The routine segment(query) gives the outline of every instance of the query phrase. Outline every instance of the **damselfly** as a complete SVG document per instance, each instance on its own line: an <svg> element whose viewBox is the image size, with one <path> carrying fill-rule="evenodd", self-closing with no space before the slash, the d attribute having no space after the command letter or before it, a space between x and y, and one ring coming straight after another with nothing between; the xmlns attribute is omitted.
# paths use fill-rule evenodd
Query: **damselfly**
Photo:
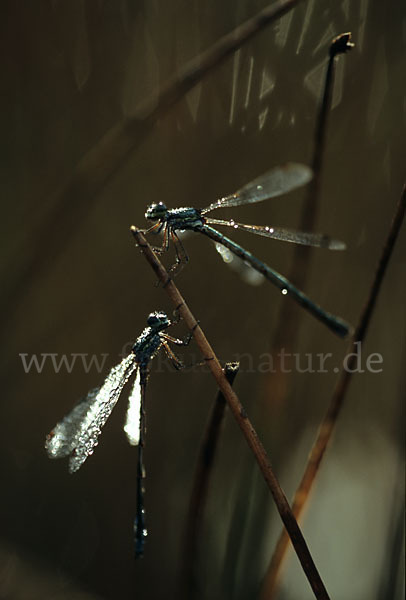
<svg viewBox="0 0 406 600"><path fill-rule="evenodd" d="M147 232L159 233L163 230L164 236L162 247L153 249L158 252L168 250L171 239L175 247L176 261L171 270L176 270L188 261L188 256L178 236L177 231L192 230L205 234L215 242L224 246L259 272L280 289L284 295L288 294L297 302L338 335L345 337L350 329L347 323L322 309L289 281L235 242L214 229L212 225L225 226L249 232L266 237L294 243L337 250L345 250L345 244L322 234L299 232L289 229L266 226L246 225L230 220L219 220L206 217L205 214L220 208L228 208L258 202L284 194L309 182L312 176L311 169L301 164L291 163L276 167L244 186L233 194L219 199L205 208L201 209L189 207L170 209L162 202L151 204L144 215L149 220L157 221Z"/></svg>
<svg viewBox="0 0 406 600"><path fill-rule="evenodd" d="M147 320L148 325L134 343L131 353L110 371L101 387L93 389L74 407L72 411L59 422L46 438L45 447L50 458L59 458L69 456L69 473L77 471L92 453L97 445L101 431L118 400L124 386L131 377L135 375L134 383L129 395L127 415L124 430L130 445L138 445L137 490L137 505L134 526L136 556L142 556L147 532L145 524L144 493L145 470L143 456L146 428L145 401L146 386L149 374L148 367L150 362L162 346L176 368L180 368L182 364L171 350L169 342L183 347L189 343L190 337L182 341L163 332L172 324L165 312L158 311L150 314Z"/></svg>

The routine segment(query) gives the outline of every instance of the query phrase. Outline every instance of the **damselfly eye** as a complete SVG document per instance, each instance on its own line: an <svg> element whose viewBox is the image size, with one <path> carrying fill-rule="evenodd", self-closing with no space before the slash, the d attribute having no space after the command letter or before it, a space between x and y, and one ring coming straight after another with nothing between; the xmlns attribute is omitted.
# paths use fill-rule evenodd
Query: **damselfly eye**
<svg viewBox="0 0 406 600"><path fill-rule="evenodd" d="M151 220L159 220L165 218L165 217L167 213L167 209L166 205L162 202L158 202L160 203L155 203L150 205L147 209L145 214L145 218Z"/></svg>
<svg viewBox="0 0 406 600"><path fill-rule="evenodd" d="M169 326L170 322L168 317L165 312L157 311L153 313L151 313L148 317L147 322L148 326L152 327L156 329L165 328Z"/></svg>

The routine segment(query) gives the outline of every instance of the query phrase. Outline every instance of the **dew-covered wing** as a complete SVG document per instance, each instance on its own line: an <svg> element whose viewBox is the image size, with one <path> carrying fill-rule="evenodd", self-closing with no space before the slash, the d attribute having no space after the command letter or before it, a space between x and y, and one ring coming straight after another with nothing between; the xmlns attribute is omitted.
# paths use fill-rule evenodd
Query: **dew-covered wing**
<svg viewBox="0 0 406 600"><path fill-rule="evenodd" d="M288 163L285 165L276 167L267 172L244 186L233 194L219 199L206 208L201 211L203 215L217 208L233 207L250 203L255 203L284 194L308 183L312 177L312 172L310 168L299 163Z"/></svg>
<svg viewBox="0 0 406 600"><path fill-rule="evenodd" d="M83 419L82 424L75 437L73 448L69 463L69 471L72 473L78 470L88 457L93 453L94 449L98 443L98 439L102 429L116 404L124 386L133 372L137 368L137 364L134 354L131 353L118 365L111 370L104 383L101 387L94 401L85 415Z"/></svg>
<svg viewBox="0 0 406 600"><path fill-rule="evenodd" d="M97 443L101 430L111 413L117 401L126 382L137 367L136 356L132 353L123 359L121 363L112 369L101 387L91 390L86 397L77 404L74 408L51 432L47 437L45 445L48 455L52 458L58 458L70 455L69 470L72 473L79 469L88 456L92 454Z"/></svg>
<svg viewBox="0 0 406 600"><path fill-rule="evenodd" d="M82 398L78 403L53 429L47 436L45 443L46 450L50 458L61 458L69 455L73 450L76 437L81 428L84 419L91 406L95 401L100 388L94 388L88 393L86 397Z"/></svg>
<svg viewBox="0 0 406 600"><path fill-rule="evenodd" d="M324 234L297 231L288 229L268 226L263 226L249 225L238 223L233 220L222 220L207 218L206 221L208 225L215 225L226 226L237 229L278 240L315 247L326 248L333 250L344 250L346 246L344 242L333 239L329 236Z"/></svg>
<svg viewBox="0 0 406 600"><path fill-rule="evenodd" d="M128 406L124 428L128 441L132 445L138 445L140 437L140 421L141 399L140 369L138 369L135 380L128 399Z"/></svg>

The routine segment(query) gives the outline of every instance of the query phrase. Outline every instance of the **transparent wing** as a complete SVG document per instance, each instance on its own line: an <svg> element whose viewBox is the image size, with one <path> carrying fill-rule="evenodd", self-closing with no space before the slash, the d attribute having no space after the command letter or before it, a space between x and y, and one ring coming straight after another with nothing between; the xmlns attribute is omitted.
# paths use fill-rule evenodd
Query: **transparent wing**
<svg viewBox="0 0 406 600"><path fill-rule="evenodd" d="M310 168L304 165L297 163L289 163L285 165L276 167L244 186L233 194L219 199L200 212L204 214L218 208L231 207L251 203L255 203L284 194L308 183L312 177L312 172Z"/></svg>
<svg viewBox="0 0 406 600"><path fill-rule="evenodd" d="M326 248L333 250L344 250L346 247L345 243L334 239L324 234L301 232L289 229L265 226L248 225L237 223L233 220L226 221L208 218L206 220L208 225L216 224L214 225L226 226L263 236L288 242L310 246Z"/></svg>
<svg viewBox="0 0 406 600"><path fill-rule="evenodd" d="M133 372L137 368L137 364L134 354L130 353L119 365L113 367L96 396L94 401L85 415L82 421L80 428L77 432L73 444L73 449L69 463L69 471L72 473L78 470L85 461L93 452L98 443L98 439L102 429L116 404L124 386Z"/></svg>
<svg viewBox="0 0 406 600"><path fill-rule="evenodd" d="M86 414L95 400L100 388L95 388L90 391L86 397L82 398L69 414L64 417L62 421L58 423L48 435L45 442L45 448L50 458L59 458L67 456L73 451L73 446L75 437L80 429L83 420Z"/></svg>
<svg viewBox="0 0 406 600"><path fill-rule="evenodd" d="M123 427L129 443L134 446L139 444L140 434L140 421L141 399L140 369L138 369L135 380L128 399L128 406L125 425Z"/></svg>
<svg viewBox="0 0 406 600"><path fill-rule="evenodd" d="M237 272L244 282L250 285L256 286L260 285L264 282L265 278L261 273L254 269L251 265L234 254L227 248L221 244L216 242L213 242L217 251L225 263L232 269Z"/></svg>

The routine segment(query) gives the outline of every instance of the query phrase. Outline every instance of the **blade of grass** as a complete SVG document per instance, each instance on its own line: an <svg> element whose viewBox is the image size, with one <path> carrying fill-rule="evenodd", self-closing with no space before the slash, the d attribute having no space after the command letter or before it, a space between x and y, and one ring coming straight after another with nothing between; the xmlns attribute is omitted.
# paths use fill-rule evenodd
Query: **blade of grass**
<svg viewBox="0 0 406 600"><path fill-rule="evenodd" d="M226 400L230 409L255 457L264 478L270 490L282 520L287 530L303 569L316 598L325 600L329 597L297 522L293 515L285 495L275 475L265 450L257 434L237 396L229 383L213 350L199 325L173 281L151 248L141 231L134 227L130 228L138 246L146 259L162 283L165 290L189 329L193 334L195 341Z"/></svg>
<svg viewBox="0 0 406 600"><path fill-rule="evenodd" d="M226 401L220 389L211 411L201 445L197 462L190 500L185 532L181 565L181 586L185 598L191 598L195 596L197 578L195 573L198 544L201 532L202 522L215 455L225 414ZM226 363L223 371L228 382L232 386L239 369L239 362L235 363Z"/></svg>
<svg viewBox="0 0 406 600"><path fill-rule="evenodd" d="M382 252L374 279L359 320L358 324L348 347L348 351L351 355L346 368L343 367L336 385L329 407L323 420L320 425L316 439L310 453L303 477L295 493L292 508L293 514L299 519L308 500L310 492L318 473L325 451L334 431L353 373L356 369L356 354L352 351L355 344L362 343L365 338L387 267L404 218L406 203L406 186L405 186L395 212ZM262 600L272 600L275 596L280 576L282 565L287 555L289 540L286 534L283 530L278 541L268 570L264 580L261 596Z"/></svg>

